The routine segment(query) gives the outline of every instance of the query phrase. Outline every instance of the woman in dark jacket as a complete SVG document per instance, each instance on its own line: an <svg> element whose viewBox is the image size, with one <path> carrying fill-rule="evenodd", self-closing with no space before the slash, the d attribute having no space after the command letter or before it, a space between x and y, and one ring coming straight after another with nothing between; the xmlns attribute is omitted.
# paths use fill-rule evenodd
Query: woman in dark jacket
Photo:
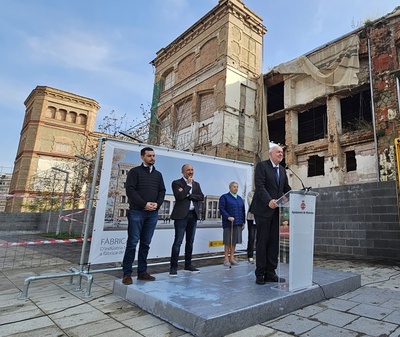
<svg viewBox="0 0 400 337"><path fill-rule="evenodd" d="M244 229L245 217L245 206L242 198L237 194L238 190L238 182L231 182L229 185L229 192L221 196L219 200L219 208L222 219L224 252L225 253L224 266L238 265L238 261L234 259L234 255L236 244L242 243L242 230ZM234 232L230 232L232 228Z"/></svg>

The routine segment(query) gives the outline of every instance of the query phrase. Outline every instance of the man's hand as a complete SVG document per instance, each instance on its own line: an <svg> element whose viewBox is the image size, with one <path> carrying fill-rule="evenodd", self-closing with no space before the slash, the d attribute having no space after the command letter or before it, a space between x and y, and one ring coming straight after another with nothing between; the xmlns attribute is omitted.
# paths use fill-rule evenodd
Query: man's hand
<svg viewBox="0 0 400 337"><path fill-rule="evenodd" d="M145 210L149 211L153 211L157 210L157 205L158 207L157 203L153 202L147 202L145 208Z"/></svg>
<svg viewBox="0 0 400 337"><path fill-rule="evenodd" d="M192 184L194 180L192 176L189 176L187 179L188 184L192 185L190 184Z"/></svg>
<svg viewBox="0 0 400 337"><path fill-rule="evenodd" d="M270 200L270 201L268 205L271 209L274 209L278 207L278 205L275 199L274 199Z"/></svg>

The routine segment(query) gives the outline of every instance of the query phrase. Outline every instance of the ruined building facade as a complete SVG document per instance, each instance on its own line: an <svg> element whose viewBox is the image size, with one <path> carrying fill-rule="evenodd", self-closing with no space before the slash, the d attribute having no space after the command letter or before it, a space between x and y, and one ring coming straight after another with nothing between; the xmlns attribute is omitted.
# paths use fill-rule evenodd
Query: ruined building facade
<svg viewBox="0 0 400 337"><path fill-rule="evenodd" d="M285 163L302 178L306 186L325 187L367 182L395 180L397 175L396 150L395 140L399 137L399 84L400 15L398 9L377 20L368 22L362 27L290 62L277 66L260 78L262 54L262 38L266 31L261 18L246 7L243 1L235 0L220 0L219 4L169 45L159 51L152 63L155 67L155 84L153 96L151 138L154 143L183 150L257 163L259 159L260 147L263 137L285 146ZM291 174L293 188L301 188L301 182ZM266 103L263 107L263 96Z"/></svg>
<svg viewBox="0 0 400 337"><path fill-rule="evenodd" d="M95 122L99 105L95 100L87 98L46 86L37 86L30 94L24 103L26 107L25 114L9 192L15 196L7 199L6 212L23 212L29 210L25 207L29 201L27 197L32 198L40 192L51 189L54 182L59 181L62 185L67 176L63 173L52 169L52 167L63 168L68 161L76 162L75 154L85 154L90 146L96 146L96 136L94 132ZM83 173L71 170L69 174L69 185ZM84 193L80 190L75 192L69 190L68 197L76 196L81 197ZM54 185L53 192L58 195L62 188ZM82 182L76 181L76 187L82 187ZM49 176L42 176L43 172L52 172Z"/></svg>
<svg viewBox="0 0 400 337"><path fill-rule="evenodd" d="M302 177L306 185L317 187L325 187L367 182L395 180L397 175L396 152L396 140L399 136L399 86L400 34L400 7L391 13L372 22L368 22L362 27L290 62L279 65L264 75L269 133L271 140L286 145L286 163Z"/></svg>
<svg viewBox="0 0 400 337"><path fill-rule="evenodd" d="M254 132L257 127L257 116L259 109L257 101L258 95L258 84L261 73L262 38L266 31L261 18L247 8L242 1L235 0L220 0L219 4L170 44L157 52L157 56L152 62L155 68L155 83L152 107L152 121L150 131L150 143L157 144L181 150L252 162L256 150L257 136Z"/></svg>

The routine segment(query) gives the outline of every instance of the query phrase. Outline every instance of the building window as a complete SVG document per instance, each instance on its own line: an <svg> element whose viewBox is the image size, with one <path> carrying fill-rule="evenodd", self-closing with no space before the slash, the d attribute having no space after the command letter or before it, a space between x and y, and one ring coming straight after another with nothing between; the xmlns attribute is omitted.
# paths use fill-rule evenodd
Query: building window
<svg viewBox="0 0 400 337"><path fill-rule="evenodd" d="M174 82L175 78L173 69L171 69L163 76L164 82L164 87L163 91L165 91L169 89L174 86Z"/></svg>
<svg viewBox="0 0 400 337"><path fill-rule="evenodd" d="M200 121L204 121L209 118L213 117L213 115L215 111L215 103L213 91L209 93L205 93L200 95L199 100L199 115Z"/></svg>
<svg viewBox="0 0 400 337"><path fill-rule="evenodd" d="M371 91L367 90L354 95L344 98L340 100L341 110L341 116L343 133L360 130L372 130L372 118L371 97L370 92Z"/></svg>
<svg viewBox="0 0 400 337"><path fill-rule="evenodd" d="M56 108L52 106L49 106L46 111L46 117L48 118L55 119L56 117Z"/></svg>
<svg viewBox="0 0 400 337"><path fill-rule="evenodd" d="M121 203L126 203L126 196L121 196Z"/></svg>
<svg viewBox="0 0 400 337"><path fill-rule="evenodd" d="M87 121L87 116L83 114L79 114L77 121L78 121L77 123L81 125L86 125Z"/></svg>
<svg viewBox="0 0 400 337"><path fill-rule="evenodd" d="M319 176L324 176L324 157L321 157L316 155L314 156L310 156L308 160L308 177Z"/></svg>
<svg viewBox="0 0 400 337"><path fill-rule="evenodd" d="M349 151L345 152L346 160L346 170L347 172L352 171L356 171L357 167L357 165L355 151L353 150L354 151Z"/></svg>
<svg viewBox="0 0 400 337"><path fill-rule="evenodd" d="M67 111L63 109L60 109L59 112L59 120L62 121L66 121Z"/></svg>
<svg viewBox="0 0 400 337"><path fill-rule="evenodd" d="M171 202L167 200L164 200L159 210L158 217L159 220L166 220L170 215L170 208Z"/></svg>
<svg viewBox="0 0 400 337"><path fill-rule="evenodd" d="M280 119L271 120L273 121L268 120L268 125L269 139L275 143L278 144L285 144L286 142L285 118L278 118Z"/></svg>
<svg viewBox="0 0 400 337"><path fill-rule="evenodd" d="M284 109L284 82L279 83L267 88L267 114L271 114L277 111Z"/></svg>
<svg viewBox="0 0 400 337"><path fill-rule="evenodd" d="M175 108L175 118L177 127L176 131L177 131L181 130L190 126L192 121L192 101L189 97L187 98L177 104Z"/></svg>
<svg viewBox="0 0 400 337"><path fill-rule="evenodd" d="M75 112L70 112L69 114L69 118L71 123L76 123L77 117L77 113Z"/></svg>
<svg viewBox="0 0 400 337"><path fill-rule="evenodd" d="M326 105L321 105L298 114L298 144L300 144L324 138L327 133L327 110Z"/></svg>
<svg viewBox="0 0 400 337"><path fill-rule="evenodd" d="M219 205L218 201L210 201L208 202L207 217L209 219L216 219L220 217L219 210Z"/></svg>

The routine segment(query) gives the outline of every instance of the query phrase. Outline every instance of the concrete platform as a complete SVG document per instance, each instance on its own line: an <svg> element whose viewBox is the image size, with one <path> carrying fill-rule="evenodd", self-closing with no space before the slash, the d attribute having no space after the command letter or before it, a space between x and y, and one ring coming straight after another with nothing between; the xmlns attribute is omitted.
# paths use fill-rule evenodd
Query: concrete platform
<svg viewBox="0 0 400 337"><path fill-rule="evenodd" d="M361 276L353 273L337 271L314 267L313 276L314 285L309 289L292 292L285 291L282 284L278 288L276 283L268 283L264 285L256 285L254 272L255 266L243 261L229 269L220 265L203 267L199 274L186 273L182 270L178 270L178 277L172 278L167 273L157 274L157 280L153 282L135 280L131 286L124 286L120 280L115 280L113 294L172 324L178 328L197 336L217 337L226 335L275 318L306 306L353 291L361 286ZM282 277L288 278L288 268L287 264L281 264L279 272Z"/></svg>

